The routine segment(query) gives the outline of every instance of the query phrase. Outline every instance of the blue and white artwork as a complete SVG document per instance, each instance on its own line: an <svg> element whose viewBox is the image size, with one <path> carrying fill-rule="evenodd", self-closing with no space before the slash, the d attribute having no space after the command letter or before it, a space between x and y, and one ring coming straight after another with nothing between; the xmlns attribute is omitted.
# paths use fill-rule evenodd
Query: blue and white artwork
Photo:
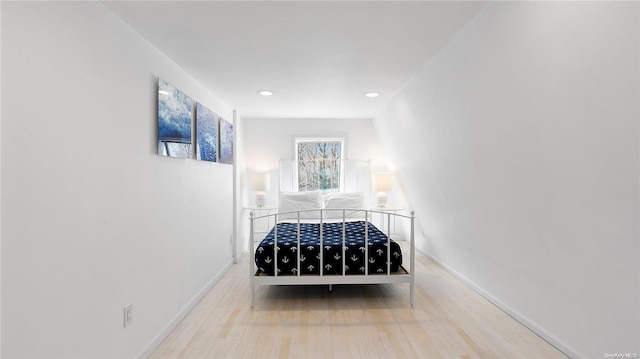
<svg viewBox="0 0 640 359"><path fill-rule="evenodd" d="M221 118L220 121L220 162L227 164L233 164L234 159L233 150L233 124Z"/></svg>
<svg viewBox="0 0 640 359"><path fill-rule="evenodd" d="M217 123L218 115L208 108L197 101L196 108L196 159L214 162L217 162L217 144L218 140L217 135Z"/></svg>
<svg viewBox="0 0 640 359"><path fill-rule="evenodd" d="M159 78L158 95L158 154L164 156L186 158L191 158L192 154L191 124L192 120L192 99L188 96L163 80Z"/></svg>

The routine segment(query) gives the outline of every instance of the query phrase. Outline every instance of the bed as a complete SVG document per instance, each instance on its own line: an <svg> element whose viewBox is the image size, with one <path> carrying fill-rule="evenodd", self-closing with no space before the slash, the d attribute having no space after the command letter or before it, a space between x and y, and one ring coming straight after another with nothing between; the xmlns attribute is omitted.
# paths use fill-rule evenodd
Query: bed
<svg viewBox="0 0 640 359"><path fill-rule="evenodd" d="M369 209L366 200L370 195L370 185L365 184L371 177L370 169L352 176L357 185L340 184L341 191L323 194L320 190L283 191L283 162L279 171L280 192L278 213L257 216L250 212L250 252L255 254L250 266L251 308L255 303L255 290L257 285L328 285L331 291L334 284L365 284L408 283L410 287L410 305L414 304L414 214L406 215L381 209ZM400 244L391 238L391 223L406 221L409 232L406 239L409 243L409 254L403 253ZM255 238L255 221L265 219L274 225L265 237ZM387 231L380 230L372 221L374 215L383 220ZM344 174L342 180L348 182L350 177ZM286 165L298 165L293 161L288 161ZM356 162L356 168L364 162ZM254 241L262 239L256 246Z"/></svg>

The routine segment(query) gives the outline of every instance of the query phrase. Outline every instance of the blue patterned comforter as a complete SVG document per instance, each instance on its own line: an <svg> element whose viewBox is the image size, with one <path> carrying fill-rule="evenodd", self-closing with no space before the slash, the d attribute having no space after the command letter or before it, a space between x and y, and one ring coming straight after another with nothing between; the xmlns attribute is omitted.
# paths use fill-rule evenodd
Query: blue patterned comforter
<svg viewBox="0 0 640 359"><path fill-rule="evenodd" d="M278 275L297 275L298 271L302 274L319 274L320 264L319 244L320 230L320 223L300 223L300 268L297 267L297 223L279 223L277 227L278 261ZM346 222L346 238L345 265L347 274L364 274L367 265L369 274L387 274L387 236L372 224L368 222L368 236L369 240L368 257L365 261L365 221ZM342 257L343 223L323 223L323 274L342 274L343 261ZM256 248L255 261L260 270L269 275L274 275L274 229L272 229ZM399 244L391 240L391 272L397 272L402 262L402 254Z"/></svg>

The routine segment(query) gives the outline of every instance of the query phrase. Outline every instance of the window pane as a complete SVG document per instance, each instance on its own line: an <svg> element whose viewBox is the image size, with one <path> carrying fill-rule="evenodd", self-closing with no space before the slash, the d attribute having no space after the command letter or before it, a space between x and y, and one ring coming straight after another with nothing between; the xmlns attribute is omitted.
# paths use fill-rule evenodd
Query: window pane
<svg viewBox="0 0 640 359"><path fill-rule="evenodd" d="M340 190L340 178L342 141L298 141L297 146L298 170L298 191L321 189L326 193Z"/></svg>

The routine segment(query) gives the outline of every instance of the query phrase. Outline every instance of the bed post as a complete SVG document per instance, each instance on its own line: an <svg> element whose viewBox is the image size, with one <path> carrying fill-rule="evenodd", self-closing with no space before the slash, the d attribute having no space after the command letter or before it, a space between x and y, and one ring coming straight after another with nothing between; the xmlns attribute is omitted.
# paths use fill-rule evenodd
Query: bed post
<svg viewBox="0 0 640 359"><path fill-rule="evenodd" d="M250 236L249 240L250 244L249 259L250 283L250 289L251 295L250 293L251 308L254 308L254 300L255 302L254 293L254 262L251 257L254 253L254 213L252 210L250 213Z"/></svg>
<svg viewBox="0 0 640 359"><path fill-rule="evenodd" d="M391 212L388 212L387 215L387 251L386 249L387 255L387 275L390 276L391 274ZM395 212L394 214L394 222L395 220ZM384 217L383 220L384 222Z"/></svg>
<svg viewBox="0 0 640 359"><path fill-rule="evenodd" d="M319 261L320 265L319 272L320 277L323 277L324 267L324 257L323 253L324 251L323 234L324 236L323 229L323 209L320 209L320 218L319 239Z"/></svg>
<svg viewBox="0 0 640 359"><path fill-rule="evenodd" d="M341 252L342 260L342 275L346 277L346 223L346 212L343 208L342 213L342 254Z"/></svg>
<svg viewBox="0 0 640 359"><path fill-rule="evenodd" d="M296 251L297 269L297 276L300 277L302 269L301 266L301 235L300 216L300 212L297 212L297 247Z"/></svg>
<svg viewBox="0 0 640 359"><path fill-rule="evenodd" d="M278 278L278 262L277 264L278 258L278 215L277 212L274 216L274 257L273 261L274 265L274 276Z"/></svg>
<svg viewBox="0 0 640 359"><path fill-rule="evenodd" d="M369 254L368 250L369 246L369 236L368 232L369 222L368 217L369 219L369 211L365 211L365 237L364 244L365 252L364 250L365 255L364 260L365 276L369 276Z"/></svg>
<svg viewBox="0 0 640 359"><path fill-rule="evenodd" d="M410 240L410 261L411 259L410 268L410 303L413 308L414 305L415 281L415 233L414 235L415 228L414 224L415 218L415 212L411 210L411 217Z"/></svg>

